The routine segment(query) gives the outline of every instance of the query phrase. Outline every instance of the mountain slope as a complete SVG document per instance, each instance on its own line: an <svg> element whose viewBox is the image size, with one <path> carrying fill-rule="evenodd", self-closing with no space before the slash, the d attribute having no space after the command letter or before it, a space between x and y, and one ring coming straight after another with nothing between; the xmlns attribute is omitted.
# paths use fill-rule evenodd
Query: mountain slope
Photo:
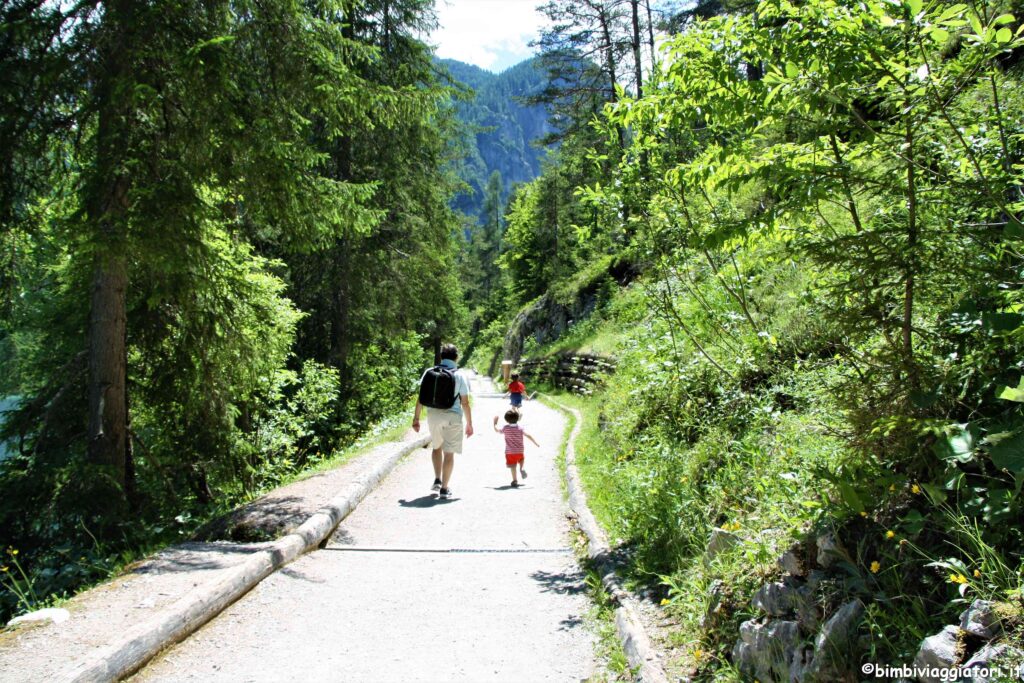
<svg viewBox="0 0 1024 683"><path fill-rule="evenodd" d="M538 94L546 86L546 75L537 65L535 60L527 60L498 74L454 60L446 59L437 61L455 80L472 88L477 95L471 100L456 103L457 114L464 124L466 156L459 170L460 177L467 182L472 191L455 198L454 207L470 216L479 216L483 199L483 189L490 174L497 169L503 179L506 199L511 187L517 183L530 181L538 175L545 150L530 144L552 131L543 105L526 106L517 99Z"/></svg>

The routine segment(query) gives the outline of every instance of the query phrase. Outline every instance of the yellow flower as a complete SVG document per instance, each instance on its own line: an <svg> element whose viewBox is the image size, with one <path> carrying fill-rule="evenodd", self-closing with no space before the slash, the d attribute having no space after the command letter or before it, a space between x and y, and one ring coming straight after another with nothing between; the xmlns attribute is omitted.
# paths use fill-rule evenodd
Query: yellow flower
<svg viewBox="0 0 1024 683"><path fill-rule="evenodd" d="M12 556L16 556L19 554L19 550L15 549L11 552Z"/></svg>
<svg viewBox="0 0 1024 683"><path fill-rule="evenodd" d="M858 514L863 517L866 518L868 517L868 513L866 511L862 511Z"/></svg>
<svg viewBox="0 0 1024 683"><path fill-rule="evenodd" d="M664 606L669 605L671 601L667 598L663 598L660 603L661 606Z"/></svg>
<svg viewBox="0 0 1024 683"><path fill-rule="evenodd" d="M889 492L895 492L896 489L895 484L891 484L889 487Z"/></svg>
<svg viewBox="0 0 1024 683"><path fill-rule="evenodd" d="M873 561L870 566L870 569L871 573L876 574L880 571L881 566L879 562L877 561Z"/></svg>
<svg viewBox="0 0 1024 683"><path fill-rule="evenodd" d="M921 490L920 488L917 484L913 484L911 488L911 492L916 495L920 494Z"/></svg>
<svg viewBox="0 0 1024 683"><path fill-rule="evenodd" d="M978 578L982 575L981 574L980 570L975 569L973 572L973 576L976 578Z"/></svg>
<svg viewBox="0 0 1024 683"><path fill-rule="evenodd" d="M699 660L703 658L704 654L704 653L702 649L698 649L694 651L693 655L695 659Z"/></svg>
<svg viewBox="0 0 1024 683"><path fill-rule="evenodd" d="M895 533L891 530L887 530L885 534L885 538L887 539L891 539L895 537Z"/></svg>
<svg viewBox="0 0 1024 683"><path fill-rule="evenodd" d="M950 582L959 584L963 584L967 583L967 579L964 575L957 573L951 573L949 579Z"/></svg>
<svg viewBox="0 0 1024 683"><path fill-rule="evenodd" d="M0 567L0 572L5 572L5 573L9 571L9 567L5 565L5 566Z"/></svg>

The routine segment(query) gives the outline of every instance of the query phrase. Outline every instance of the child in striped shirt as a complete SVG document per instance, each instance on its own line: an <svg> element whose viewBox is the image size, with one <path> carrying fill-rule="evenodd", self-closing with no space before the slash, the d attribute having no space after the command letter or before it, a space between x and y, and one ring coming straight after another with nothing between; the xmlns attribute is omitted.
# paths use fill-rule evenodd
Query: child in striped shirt
<svg viewBox="0 0 1024 683"><path fill-rule="evenodd" d="M510 409L505 414L506 425L499 429L497 425L499 417L494 415L493 426L495 431L503 434L505 438L505 444L506 466L511 470L512 477L511 488L519 488L516 469L517 465L524 481L527 477L524 467L525 459L524 437L532 442L536 446L540 447L533 437L524 431L518 424L520 413L515 409Z"/></svg>

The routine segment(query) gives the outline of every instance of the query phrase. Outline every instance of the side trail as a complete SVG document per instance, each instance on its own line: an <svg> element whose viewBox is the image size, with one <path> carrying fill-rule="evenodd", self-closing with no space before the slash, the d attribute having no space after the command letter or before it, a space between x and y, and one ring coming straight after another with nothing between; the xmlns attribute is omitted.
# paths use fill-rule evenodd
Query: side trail
<svg viewBox="0 0 1024 683"><path fill-rule="evenodd" d="M384 680L577 681L591 677L596 671L593 635L583 625L589 604L583 575L571 550L567 506L562 497L556 459L566 426L561 414L535 401L525 404L523 425L542 445L527 449L525 486L512 490L504 461L502 437L491 429L492 416L503 414L508 403L494 394L489 381L473 378L475 435L465 441L465 452L457 457L449 501L430 491L433 476L428 449L417 449L340 525L325 548L303 556L265 580L188 639L163 654L132 679L142 681L379 681Z"/></svg>

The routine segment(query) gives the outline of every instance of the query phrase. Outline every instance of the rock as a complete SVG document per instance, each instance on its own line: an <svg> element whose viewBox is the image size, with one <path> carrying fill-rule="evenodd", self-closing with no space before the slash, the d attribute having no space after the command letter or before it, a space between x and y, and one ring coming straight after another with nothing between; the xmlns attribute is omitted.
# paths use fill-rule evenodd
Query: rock
<svg viewBox="0 0 1024 683"><path fill-rule="evenodd" d="M817 549L816 562L823 568L828 568L837 561L842 560L847 558L847 554L833 533L830 531L818 535L816 541Z"/></svg>
<svg viewBox="0 0 1024 683"><path fill-rule="evenodd" d="M796 614L797 620L804 632L810 634L815 632L819 625L821 616L820 611L815 601L812 593L808 591L807 599L801 604Z"/></svg>
<svg viewBox="0 0 1024 683"><path fill-rule="evenodd" d="M806 670L803 681L814 682L857 680L854 670L858 660L858 628L864 613L864 606L858 599L843 604L823 625L815 641L813 660Z"/></svg>
<svg viewBox="0 0 1024 683"><path fill-rule="evenodd" d="M716 528L712 532L710 536L703 560L704 566L709 566L715 556L724 551L737 545L741 542L741 538L735 534L720 528Z"/></svg>
<svg viewBox="0 0 1024 683"><path fill-rule="evenodd" d="M789 681L793 683L801 683L806 680L811 666L813 662L813 647L805 644L799 647L795 650L791 659Z"/></svg>
<svg viewBox="0 0 1024 683"><path fill-rule="evenodd" d="M807 575L806 580L806 584L812 592L817 591L819 586L826 578L825 572L818 570L811 570Z"/></svg>
<svg viewBox="0 0 1024 683"><path fill-rule="evenodd" d="M6 626L11 627L24 624L51 622L58 624L65 622L70 618L70 614L67 610L59 608L45 608L15 618L9 621Z"/></svg>
<svg viewBox="0 0 1024 683"><path fill-rule="evenodd" d="M960 628L973 635L988 640L998 635L1001 630L999 618L995 612L992 601L976 600L960 616Z"/></svg>
<svg viewBox="0 0 1024 683"><path fill-rule="evenodd" d="M978 673L970 673L960 679L960 683L988 683L1005 679L997 675L982 675L982 670L987 670L991 674L996 674L992 670L997 667L1010 669L1013 664L1021 661L1024 656L1024 652L1005 644L995 645L990 644L985 646L963 665L963 669L977 671ZM1020 678L1024 665L1017 669L1017 677Z"/></svg>
<svg viewBox="0 0 1024 683"><path fill-rule="evenodd" d="M796 616L798 622L805 633L811 633L816 630L819 622L819 614L814 598L814 591L816 585L805 584L791 577L787 577L781 582L776 582L763 585L755 595L752 601L752 606L770 616L783 617Z"/></svg>
<svg viewBox="0 0 1024 683"><path fill-rule="evenodd" d="M792 580L783 580L785 581L765 584L758 590L752 601L752 606L770 616L787 616L797 611L806 598L801 592L802 585Z"/></svg>
<svg viewBox="0 0 1024 683"><path fill-rule="evenodd" d="M777 563L780 569L784 572L796 577L804 576L806 572L806 568L803 561L796 551L800 546L795 546L779 557Z"/></svg>
<svg viewBox="0 0 1024 683"><path fill-rule="evenodd" d="M701 618L699 626L703 629L709 629L713 627L718 615L721 613L722 601L725 594L725 589L723 581L716 579L709 586L707 607L704 614Z"/></svg>
<svg viewBox="0 0 1024 683"><path fill-rule="evenodd" d="M740 625L740 638L736 643L732 652L733 661L737 667L745 676L763 681L790 681L791 664L798 655L797 650L800 644L800 635L799 626L796 621L770 620L766 623L761 623L756 620L749 620Z"/></svg>
<svg viewBox="0 0 1024 683"><path fill-rule="evenodd" d="M963 647L960 634L961 630L958 626L948 625L940 632L923 640L914 661L914 666L920 668L948 668L956 664L961 658L963 654ZM941 679L937 677L919 676L918 680L924 683L940 683Z"/></svg>

